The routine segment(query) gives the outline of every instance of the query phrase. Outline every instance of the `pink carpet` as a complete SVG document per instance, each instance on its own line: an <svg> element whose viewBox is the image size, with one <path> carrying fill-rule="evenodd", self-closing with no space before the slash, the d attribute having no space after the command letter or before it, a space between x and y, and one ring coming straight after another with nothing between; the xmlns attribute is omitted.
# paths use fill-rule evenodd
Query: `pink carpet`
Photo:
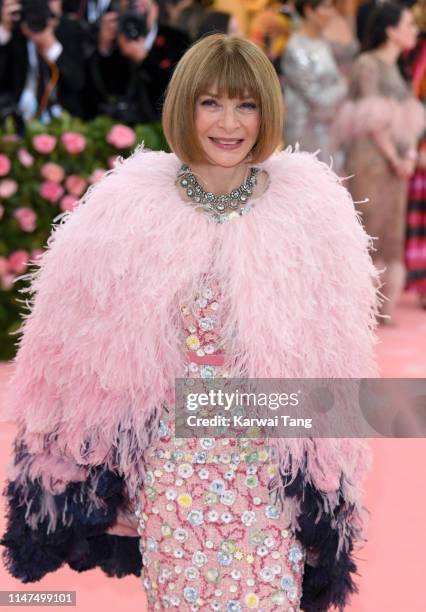
<svg viewBox="0 0 426 612"><path fill-rule="evenodd" d="M426 608L424 590L426 563L426 530L424 525L426 498L426 478L424 468L426 456L426 441L422 439L402 439L398 440L371 440L374 453L374 465L366 484L366 504L371 513L368 542L358 557L360 577L358 581L360 594L353 598L349 611L356 612L423 612ZM96 610L129 612L145 610L145 599L139 578L108 579L99 569L79 574L65 567L39 582L28 586L28 590L77 590L77 609L82 612ZM382 329L377 350L383 377L426 377L426 313L418 308L414 296L405 294L396 315L398 327ZM13 425L0 425L0 482L4 483L4 470L10 454L10 447L14 432ZM26 590L23 585L9 576L0 563L0 584L2 590ZM10 373L10 364L0 364L0 402L3 387ZM0 534L4 528L4 503L0 500Z"/></svg>

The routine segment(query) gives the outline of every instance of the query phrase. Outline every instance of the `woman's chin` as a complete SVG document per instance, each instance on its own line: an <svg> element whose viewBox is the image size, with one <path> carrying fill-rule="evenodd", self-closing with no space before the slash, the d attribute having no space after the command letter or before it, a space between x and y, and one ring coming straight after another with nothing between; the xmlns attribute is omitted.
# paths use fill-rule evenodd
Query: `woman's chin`
<svg viewBox="0 0 426 612"><path fill-rule="evenodd" d="M225 168L231 168L239 165L247 161L248 152L244 150L245 151L221 152L219 154L210 150L205 152L209 160L212 165L219 166Z"/></svg>

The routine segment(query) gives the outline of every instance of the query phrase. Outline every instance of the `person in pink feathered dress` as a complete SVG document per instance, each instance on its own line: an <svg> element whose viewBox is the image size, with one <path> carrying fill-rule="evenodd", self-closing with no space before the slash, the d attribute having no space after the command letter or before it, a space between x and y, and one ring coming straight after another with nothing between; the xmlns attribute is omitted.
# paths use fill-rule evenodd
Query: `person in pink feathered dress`
<svg viewBox="0 0 426 612"><path fill-rule="evenodd" d="M355 552L365 539L365 512L361 498L363 480L370 463L369 446L359 438L276 438L267 444L266 438L178 437L174 430L175 379L270 378L354 378L378 376L374 352L377 305L377 272L370 257L370 239L359 221L351 197L338 177L312 154L290 150L276 152L282 134L283 110L279 81L269 60L254 44L236 36L212 35L196 43L179 62L169 86L163 110L163 128L172 152L152 152L141 147L101 178L56 226L36 270L28 275L32 300L24 321L4 418L16 421L18 428L6 486L8 521L2 540L7 571L24 583L36 581L65 563L78 572L100 566L108 576L139 575L147 594L149 609L214 610L321 611L336 605L342 611L357 588Z"/></svg>
<svg viewBox="0 0 426 612"><path fill-rule="evenodd" d="M414 97L411 86L403 77L397 62L404 51L415 48L418 31L412 12L408 8L393 2L386 2L377 6L372 13L366 31L366 42L364 51L353 64L350 81L349 98L339 110L334 127L337 141L342 144L346 152L346 173L351 176L348 185L369 235L375 238L373 259L376 265L382 272L383 292L387 299L382 304L380 323L394 323L392 316L405 281L404 253L406 226L406 214L409 179L414 172L417 156L417 143L426 124L424 107Z"/></svg>

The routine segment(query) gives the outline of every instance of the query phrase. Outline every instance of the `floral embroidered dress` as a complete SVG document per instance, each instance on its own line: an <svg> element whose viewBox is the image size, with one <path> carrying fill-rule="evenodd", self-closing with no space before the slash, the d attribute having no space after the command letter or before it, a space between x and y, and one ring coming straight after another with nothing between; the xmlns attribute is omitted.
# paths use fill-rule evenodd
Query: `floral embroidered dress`
<svg viewBox="0 0 426 612"><path fill-rule="evenodd" d="M148 454L147 481L141 495L136 513L139 522L140 546L143 563L141 578L147 595L149 610L179 609L183 611L207 610L233 612L247 610L293 612L300 610L301 590L306 552L283 519L279 506L274 504L267 485L277 470L263 438L174 438L174 407L164 408L160 429L160 440ZM220 338L221 299L219 283L204 278L192 304L182 305L183 343L188 359L184 375L189 378L215 378L227 376L223 371L224 351Z"/></svg>

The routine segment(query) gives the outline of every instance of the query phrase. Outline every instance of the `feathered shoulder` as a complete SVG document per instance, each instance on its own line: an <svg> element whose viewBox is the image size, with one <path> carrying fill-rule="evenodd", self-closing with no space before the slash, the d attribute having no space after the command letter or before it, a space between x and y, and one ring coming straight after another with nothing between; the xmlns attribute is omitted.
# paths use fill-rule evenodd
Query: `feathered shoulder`
<svg viewBox="0 0 426 612"><path fill-rule="evenodd" d="M114 168L108 171L100 181L90 187L78 203L74 210L60 215L60 222L54 229L51 240L57 239L59 234L63 234L62 226L67 226L67 231L79 231L85 227L90 228L93 238L107 236L128 227L137 219L143 208L144 213L150 212L154 204L159 204L162 199L157 197L170 178L175 175L179 165L175 156L161 151L152 151L144 149L141 144L128 159L119 158L116 162ZM90 226L91 222L97 223L94 227Z"/></svg>
<svg viewBox="0 0 426 612"><path fill-rule="evenodd" d="M373 246L373 240L364 230L360 214L356 209L350 193L345 184L345 179L338 176L333 170L331 160L329 165L323 162L314 154L289 147L285 150L274 155L262 165L272 178L267 194L272 207L276 207L276 218L290 230L298 226L298 235L306 240L312 249L317 247L322 253L327 248L329 256L340 251L341 256L353 249L370 252Z"/></svg>
<svg viewBox="0 0 426 612"><path fill-rule="evenodd" d="M88 248L121 242L121 253L126 240L137 232L141 238L148 237L156 221L162 225L168 221L188 221L192 224L202 221L199 215L188 214L192 210L181 201L175 185L177 173L181 163L174 154L144 149L142 144L128 159L118 161L115 167L106 174L101 181L89 188L74 210L61 215L59 223L54 227L48 244L58 240L67 240L72 234L72 242L78 241L73 245ZM269 175L270 184L265 196L270 210L276 206L299 219L304 224L320 223L331 231L336 224L336 214L350 223L356 215L351 197L341 180L326 163L320 162L314 154L288 149L272 156L260 165ZM282 217L282 223L289 221L289 217Z"/></svg>

